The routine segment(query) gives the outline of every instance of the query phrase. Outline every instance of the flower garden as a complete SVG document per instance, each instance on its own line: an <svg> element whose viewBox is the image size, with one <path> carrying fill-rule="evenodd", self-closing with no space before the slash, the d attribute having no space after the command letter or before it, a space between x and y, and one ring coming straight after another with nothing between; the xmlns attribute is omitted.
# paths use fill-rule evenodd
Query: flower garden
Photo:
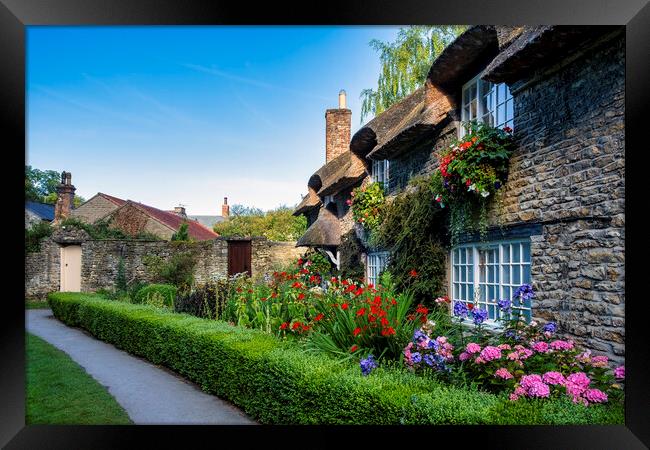
<svg viewBox="0 0 650 450"><path fill-rule="evenodd" d="M149 305L133 305L92 294L51 294L49 300L56 317L70 325L81 326L99 338L172 369L200 384L206 390L225 397L264 423L623 423L624 367L613 367L605 356L593 355L569 341L558 338L556 323L527 323L517 316L516 304L535 294L529 285L520 286L512 299L500 300L500 328L485 323L487 313L470 303L454 302L443 296L428 306L416 302L410 292L396 292L389 272L385 272L378 287L329 275L327 263L318 253L297 261L295 266L258 282L242 277L195 287L191 292L179 292L172 307L158 300ZM284 401L287 411L277 410Z"/></svg>

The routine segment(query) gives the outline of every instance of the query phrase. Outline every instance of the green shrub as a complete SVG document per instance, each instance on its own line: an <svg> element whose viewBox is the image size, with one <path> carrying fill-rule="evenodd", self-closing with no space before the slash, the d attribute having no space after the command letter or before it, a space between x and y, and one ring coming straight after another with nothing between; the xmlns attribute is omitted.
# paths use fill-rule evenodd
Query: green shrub
<svg viewBox="0 0 650 450"><path fill-rule="evenodd" d="M184 251L173 255L167 260L155 255L148 255L143 258L143 262L152 277L158 282L167 284L171 284L183 290L189 290L194 282L194 274L197 261L195 252L191 251Z"/></svg>
<svg viewBox="0 0 650 450"><path fill-rule="evenodd" d="M139 290L133 299L133 302L137 304L146 304L158 307L166 307L171 308L173 307L177 292L177 288L173 285L161 284L151 284Z"/></svg>
<svg viewBox="0 0 650 450"><path fill-rule="evenodd" d="M323 355L308 354L298 345L259 331L229 325L220 321L202 319L157 309L147 305L136 305L107 301L96 295L79 293L51 293L48 298L55 317L69 325L80 326L96 337L130 353L169 368L196 383L205 391L231 401L252 417L265 424L457 424L522 423L527 420L518 413L523 407L505 402L503 397L443 385L398 368L379 368L366 377L362 376L357 363L341 362ZM534 417L545 423L573 423L572 409L565 402L539 401L541 412ZM622 407L589 406L589 412L576 413L576 422L583 423L588 418L593 423L622 423Z"/></svg>
<svg viewBox="0 0 650 450"><path fill-rule="evenodd" d="M179 313L185 313L202 318L215 319L223 319L224 312L228 301L233 294L235 287L235 283L227 279L203 283L188 291L179 293L174 303L174 310Z"/></svg>
<svg viewBox="0 0 650 450"><path fill-rule="evenodd" d="M30 227L32 228L25 229L25 249L27 253L40 251L40 244L42 240L48 237L52 234L53 230L49 223L45 222L40 222Z"/></svg>

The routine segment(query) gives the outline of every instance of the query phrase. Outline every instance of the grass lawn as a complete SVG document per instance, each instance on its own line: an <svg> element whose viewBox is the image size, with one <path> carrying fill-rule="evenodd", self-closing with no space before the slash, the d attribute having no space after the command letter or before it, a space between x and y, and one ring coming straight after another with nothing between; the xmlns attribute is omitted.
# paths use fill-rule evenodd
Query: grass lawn
<svg viewBox="0 0 650 450"><path fill-rule="evenodd" d="M26 338L26 424L132 424L127 414L106 389L97 382L66 354L38 337L27 333Z"/></svg>
<svg viewBox="0 0 650 450"><path fill-rule="evenodd" d="M25 309L47 309L49 308L49 304L46 300L26 299L25 302Z"/></svg>

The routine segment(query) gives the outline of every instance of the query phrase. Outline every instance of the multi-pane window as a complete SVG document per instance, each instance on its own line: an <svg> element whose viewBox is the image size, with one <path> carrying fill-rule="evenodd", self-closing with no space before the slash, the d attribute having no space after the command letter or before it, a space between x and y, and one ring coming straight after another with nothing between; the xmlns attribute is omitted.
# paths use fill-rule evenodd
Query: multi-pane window
<svg viewBox="0 0 650 450"><path fill-rule="evenodd" d="M389 252L373 252L368 254L367 259L366 276L368 284L372 284L376 286L379 281L379 277L381 273L386 267L388 263L389 256Z"/></svg>
<svg viewBox="0 0 650 450"><path fill-rule="evenodd" d="M499 128L507 126L514 129L513 121L514 111L513 98L508 87L505 83L495 84L481 79L477 76L462 87L462 98L461 121L466 122L474 120ZM466 131L462 126L460 132L462 138Z"/></svg>
<svg viewBox="0 0 650 450"><path fill-rule="evenodd" d="M531 262L529 239L516 241L498 242L483 244L467 244L456 247L452 250L452 300L462 301L474 303L477 307L488 311L488 320L493 321L499 318L500 312L496 301L503 299L513 300L512 296L517 288L523 284L531 284L530 266ZM529 321L531 317L531 302L527 299L522 305L518 300L513 302L513 310L517 311Z"/></svg>
<svg viewBox="0 0 650 450"><path fill-rule="evenodd" d="M373 160L372 165L372 182L381 182L385 188L387 187L389 176L389 160L381 160L377 161Z"/></svg>

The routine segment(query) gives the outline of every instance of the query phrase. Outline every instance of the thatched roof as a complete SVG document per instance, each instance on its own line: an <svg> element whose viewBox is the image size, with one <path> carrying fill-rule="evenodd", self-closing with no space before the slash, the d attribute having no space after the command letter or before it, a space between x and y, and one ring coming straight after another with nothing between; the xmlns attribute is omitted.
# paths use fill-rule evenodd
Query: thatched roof
<svg viewBox="0 0 650 450"><path fill-rule="evenodd" d="M316 192L318 196L330 195L350 186L363 179L367 174L363 162L354 156L350 151L347 151L328 162L315 172L309 180L308 186Z"/></svg>
<svg viewBox="0 0 650 450"><path fill-rule="evenodd" d="M308 194L304 196L302 200L295 209L293 213L294 216L298 216L307 212L320 205L321 203L320 199L313 189L310 188Z"/></svg>
<svg viewBox="0 0 650 450"><path fill-rule="evenodd" d="M624 32L624 26L561 26L542 26L528 27L512 42L510 46L499 54L485 69L482 78L495 83L512 83L535 69L563 58L569 55L582 45L595 39Z"/></svg>
<svg viewBox="0 0 650 450"><path fill-rule="evenodd" d="M318 218L306 231L296 244L297 247L317 247L338 246L341 242L340 223L334 211L329 207L322 207L319 212Z"/></svg>

